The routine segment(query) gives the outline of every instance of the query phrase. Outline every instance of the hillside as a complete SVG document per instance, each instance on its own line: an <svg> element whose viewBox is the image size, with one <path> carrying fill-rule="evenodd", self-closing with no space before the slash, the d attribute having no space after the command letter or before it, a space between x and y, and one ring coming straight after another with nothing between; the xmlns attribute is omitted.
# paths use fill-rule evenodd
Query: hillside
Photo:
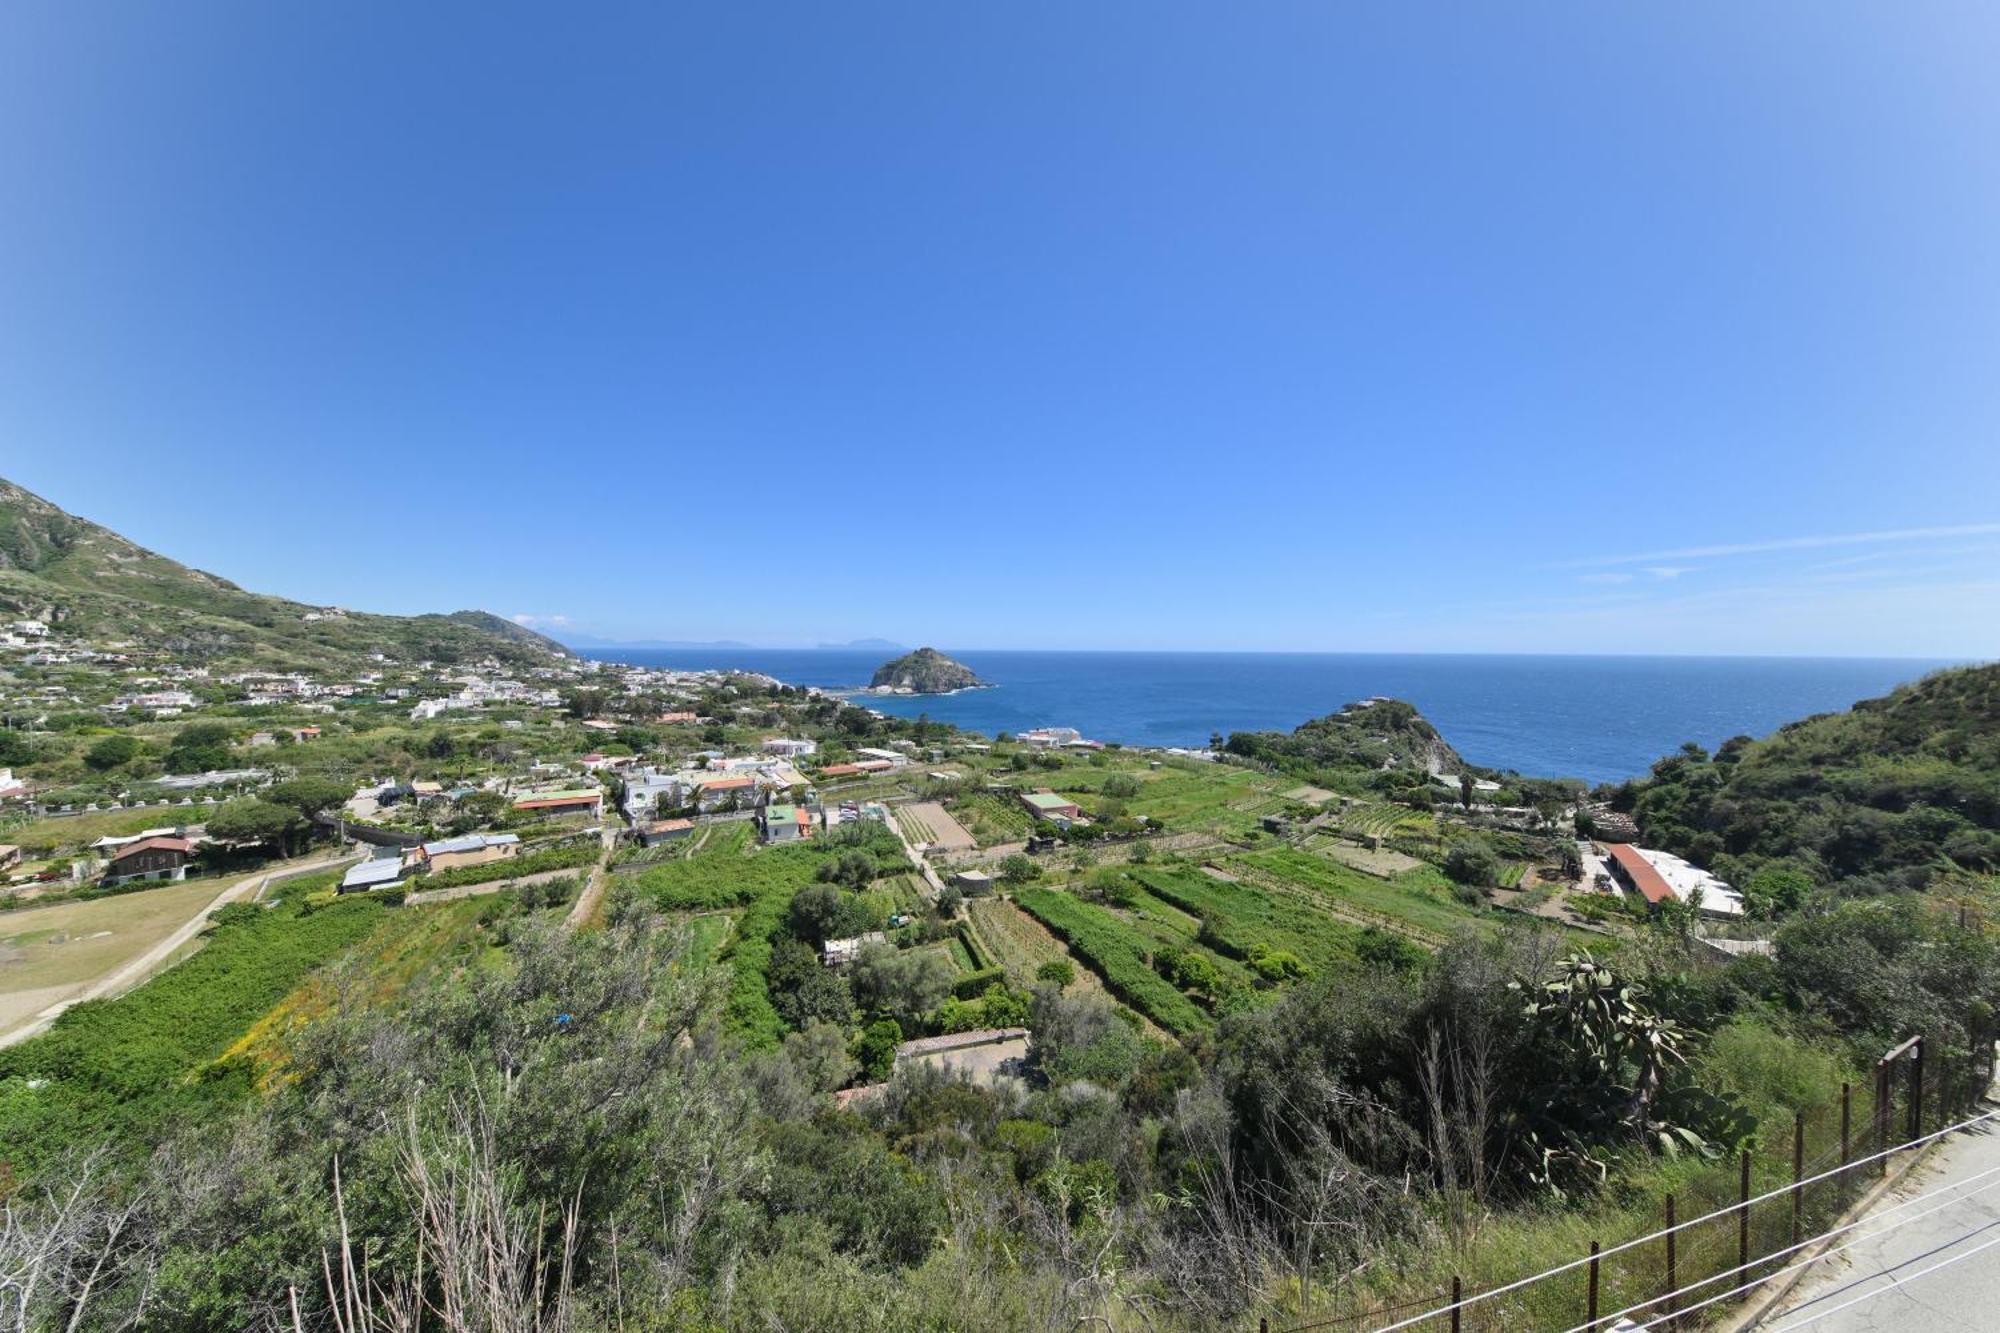
<svg viewBox="0 0 2000 1333"><path fill-rule="evenodd" d="M923 647L887 662L876 670L871 680L871 688L906 689L919 694L940 693L986 685L970 668L928 647Z"/></svg>
<svg viewBox="0 0 2000 1333"><path fill-rule="evenodd" d="M1351 704L1339 712L1305 722L1289 733L1273 731L1232 733L1225 748L1231 753L1288 768L1332 770L1351 769L1379 770L1422 777L1475 772L1436 730L1409 702L1391 699L1377 699Z"/></svg>
<svg viewBox="0 0 2000 1333"><path fill-rule="evenodd" d="M567 652L552 640L489 613L473 611L405 617L346 612L328 616L324 608L251 592L222 577L185 566L61 508L15 484L0 479L0 612L45 620L65 637L169 651L184 659L300 666L348 661L378 651L397 659L466 660L490 656L518 663Z"/></svg>
<svg viewBox="0 0 2000 1333"><path fill-rule="evenodd" d="M1820 715L1787 725L1767 739L1733 738L1711 756L1693 745L1653 766L1653 777L1621 787L1613 806L1633 812L1645 840L1712 866L1734 883L1750 884L1757 872L1794 865L1815 883L1833 883L1846 893L1925 888L1952 865L1983 873L2000 872L2000 664L1941 672L1840 713Z"/></svg>

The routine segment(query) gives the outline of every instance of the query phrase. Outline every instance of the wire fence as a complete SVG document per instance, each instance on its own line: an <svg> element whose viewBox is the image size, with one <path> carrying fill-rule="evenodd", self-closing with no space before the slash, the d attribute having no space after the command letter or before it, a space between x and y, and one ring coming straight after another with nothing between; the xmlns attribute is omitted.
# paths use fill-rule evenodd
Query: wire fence
<svg viewBox="0 0 2000 1333"><path fill-rule="evenodd" d="M1931 1050L1914 1037L1885 1055L1871 1085L1842 1084L1835 1095L1764 1136L1756 1146L1693 1173L1662 1201L1658 1227L1636 1237L1590 1242L1590 1251L1540 1273L1480 1288L1454 1278L1451 1290L1380 1306L1364 1306L1355 1294L1337 1293L1322 1302L1323 1309L1288 1325L1260 1319L1260 1333L1373 1333L1417 1329L1472 1333L1518 1333L1535 1329L1606 1333L1621 1315L1649 1329L1694 1330L1723 1309L1728 1301L1799 1265L1815 1241L1827 1235L1857 1198L1888 1173L1895 1156L1964 1127L1992 1121L2000 1112L1967 1116L1984 1096L1991 1071L1972 1052Z"/></svg>

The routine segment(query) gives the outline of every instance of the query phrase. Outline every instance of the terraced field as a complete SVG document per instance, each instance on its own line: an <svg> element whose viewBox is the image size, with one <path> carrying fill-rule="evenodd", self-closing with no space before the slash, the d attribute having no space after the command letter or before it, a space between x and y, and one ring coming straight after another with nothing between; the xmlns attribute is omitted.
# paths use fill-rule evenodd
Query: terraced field
<svg viewBox="0 0 2000 1333"><path fill-rule="evenodd" d="M1198 871L1184 869L1146 868L1133 872L1152 894L1189 914L1208 915L1225 946L1239 958L1247 958L1256 946L1291 952L1318 972L1352 961L1359 930L1354 924L1330 918L1327 913L1300 896L1273 892L1249 882L1227 882Z"/></svg>
<svg viewBox="0 0 2000 1333"><path fill-rule="evenodd" d="M1032 827L1031 820L1017 803L993 793L977 792L957 798L953 803L953 810L959 823L971 833L981 847L1024 840Z"/></svg>
<svg viewBox="0 0 2000 1333"><path fill-rule="evenodd" d="M1456 902L1441 874L1427 866L1385 881L1300 850L1285 848L1244 854L1227 860L1225 867L1252 883L1279 893L1303 894L1327 913L1358 925L1371 925L1398 933L1432 948L1441 946L1452 934L1467 927L1489 928L1476 911Z"/></svg>
<svg viewBox="0 0 2000 1333"><path fill-rule="evenodd" d="M1373 839L1385 838L1399 832L1426 832L1433 826L1430 818L1405 806L1389 803L1348 806L1339 816L1339 827L1349 835Z"/></svg>
<svg viewBox="0 0 2000 1333"><path fill-rule="evenodd" d="M1023 908L1063 940L1081 961L1099 974L1113 993L1168 1031L1184 1037L1210 1026L1209 1016L1191 999L1152 969L1143 940L1149 932L1134 929L1134 923L1102 907L1056 889L1026 888L1017 895Z"/></svg>
<svg viewBox="0 0 2000 1333"><path fill-rule="evenodd" d="M1033 985L1038 967L1050 961L1076 962L1067 947L1044 926L1007 899L985 898L968 902L968 915L979 946L1020 985ZM1086 967L1078 966L1076 987L1087 992L1104 993L1101 980Z"/></svg>

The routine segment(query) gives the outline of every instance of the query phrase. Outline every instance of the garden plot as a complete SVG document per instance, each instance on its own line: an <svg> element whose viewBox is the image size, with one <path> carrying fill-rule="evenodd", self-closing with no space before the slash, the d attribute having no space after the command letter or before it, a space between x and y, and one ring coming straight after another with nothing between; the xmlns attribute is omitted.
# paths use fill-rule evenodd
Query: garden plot
<svg viewBox="0 0 2000 1333"><path fill-rule="evenodd" d="M975 850L978 844L972 835L940 803L928 801L909 804L898 808L897 816L912 841L927 845L930 850L948 854Z"/></svg>

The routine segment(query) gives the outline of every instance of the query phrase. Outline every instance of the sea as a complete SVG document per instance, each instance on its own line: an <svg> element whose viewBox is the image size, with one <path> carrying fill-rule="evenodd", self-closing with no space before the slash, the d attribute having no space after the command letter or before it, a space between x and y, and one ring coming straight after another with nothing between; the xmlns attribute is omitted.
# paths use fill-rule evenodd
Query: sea
<svg viewBox="0 0 2000 1333"><path fill-rule="evenodd" d="M1734 735L1764 736L1789 721L1850 706L1954 662L1916 659L1263 653L985 651L942 649L994 687L933 696L867 696L856 701L888 714L944 721L989 735L1046 726L1073 726L1088 739L1142 746L1204 746L1215 731L1284 730L1372 695L1408 699L1471 763L1532 776L1567 776L1598 784L1637 776L1689 740L1711 749ZM752 670L795 685L858 689L891 654L884 651L603 647L579 650L584 656L655 668Z"/></svg>

